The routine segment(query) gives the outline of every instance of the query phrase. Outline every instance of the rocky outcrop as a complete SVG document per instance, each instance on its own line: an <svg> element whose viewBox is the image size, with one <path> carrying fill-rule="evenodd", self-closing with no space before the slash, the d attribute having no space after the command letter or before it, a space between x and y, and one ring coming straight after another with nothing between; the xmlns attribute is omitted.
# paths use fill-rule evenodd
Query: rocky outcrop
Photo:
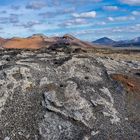
<svg viewBox="0 0 140 140"><path fill-rule="evenodd" d="M112 77L112 74L127 74L133 69L138 70L140 65L139 61L131 63L124 61L101 57L97 57L93 54L89 54L83 53L79 54L75 53L66 54L63 52L55 53L51 53L44 49L43 51L38 50L33 52L29 51L21 51L17 50L1 51L0 58L1 56L0 67L0 115L0 139L5 140L84 140L106 140L113 139L117 140L132 139L137 140L140 138L139 131L139 124L140 126L139 116L140 112L138 98L136 103L129 101L128 93L132 94L133 91L129 91L125 90L126 87L117 79ZM137 74L138 72L131 71L133 74ZM138 94L139 94L139 91L134 91ZM135 97L133 96L133 101L135 101Z"/></svg>

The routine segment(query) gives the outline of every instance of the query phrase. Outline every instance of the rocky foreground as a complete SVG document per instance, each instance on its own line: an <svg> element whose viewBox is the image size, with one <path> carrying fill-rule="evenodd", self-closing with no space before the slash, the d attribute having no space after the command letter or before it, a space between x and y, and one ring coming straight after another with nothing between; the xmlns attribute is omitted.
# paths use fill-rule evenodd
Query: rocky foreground
<svg viewBox="0 0 140 140"><path fill-rule="evenodd" d="M111 57L97 56L93 53L85 53L87 52L75 53L57 52L54 50L47 50L42 50L31 51L15 50L1 50L0 53L0 140L139 140L140 138L140 65L140 61L136 61L119 60Z"/></svg>

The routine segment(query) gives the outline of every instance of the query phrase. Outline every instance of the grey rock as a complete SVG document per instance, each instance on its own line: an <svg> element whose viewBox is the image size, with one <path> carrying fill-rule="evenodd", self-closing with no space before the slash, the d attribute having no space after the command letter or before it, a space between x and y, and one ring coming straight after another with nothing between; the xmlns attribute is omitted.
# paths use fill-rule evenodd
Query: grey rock
<svg viewBox="0 0 140 140"><path fill-rule="evenodd" d="M0 139L5 140L23 140L94 140L92 139L101 140L106 140L110 139L119 140L132 140L130 139L138 140L140 137L137 125L132 126L128 116L125 96L127 94L120 84L112 80L109 74L120 72L129 71L134 65L127 65L127 62L119 62L114 59L106 59L85 54L66 54L62 52L55 54L50 54L44 51L44 52L37 51L33 53L29 51L22 51L14 57L14 60L5 62L4 58L8 56L12 58L10 50L0 55L1 59L0 65L3 66L0 72ZM136 61L137 66L140 62Z"/></svg>

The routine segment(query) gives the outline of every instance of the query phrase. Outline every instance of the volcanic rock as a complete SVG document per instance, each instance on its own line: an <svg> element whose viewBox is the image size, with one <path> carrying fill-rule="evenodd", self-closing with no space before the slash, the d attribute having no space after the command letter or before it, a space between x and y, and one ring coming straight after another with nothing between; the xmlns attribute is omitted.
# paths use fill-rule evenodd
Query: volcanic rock
<svg viewBox="0 0 140 140"><path fill-rule="evenodd" d="M98 57L93 53L72 53L68 54L64 52L51 53L51 50L43 49L34 51L24 50L1 50L0 53L0 111L0 139L3 140L79 140L107 140L111 139L120 140L138 140L140 137L140 119L140 114L139 90L127 90L127 86L133 89L136 87L134 78L139 79L139 70L140 62L138 61L130 65L128 61L111 59L108 57ZM28 45L33 41L40 43L41 38L32 37L34 38L25 39ZM17 42L21 43L24 39L14 39L10 42ZM135 75L133 79L129 78L130 75ZM125 86L127 81L130 85ZM121 75L127 75L128 79L124 76ZM118 76L112 77L113 74Z"/></svg>

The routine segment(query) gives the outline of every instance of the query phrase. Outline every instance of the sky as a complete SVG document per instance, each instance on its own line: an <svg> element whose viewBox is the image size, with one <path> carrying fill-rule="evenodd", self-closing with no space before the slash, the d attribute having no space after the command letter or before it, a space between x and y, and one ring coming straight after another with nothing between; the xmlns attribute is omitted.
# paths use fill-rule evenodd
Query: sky
<svg viewBox="0 0 140 140"><path fill-rule="evenodd" d="M0 0L0 36L6 38L10 38L15 36L24 37L30 36L33 34L43 34L47 36L61 36L65 34L70 34L83 40L92 41L102 37L108 37L115 40L122 40L131 39L140 36L140 0Z"/></svg>

